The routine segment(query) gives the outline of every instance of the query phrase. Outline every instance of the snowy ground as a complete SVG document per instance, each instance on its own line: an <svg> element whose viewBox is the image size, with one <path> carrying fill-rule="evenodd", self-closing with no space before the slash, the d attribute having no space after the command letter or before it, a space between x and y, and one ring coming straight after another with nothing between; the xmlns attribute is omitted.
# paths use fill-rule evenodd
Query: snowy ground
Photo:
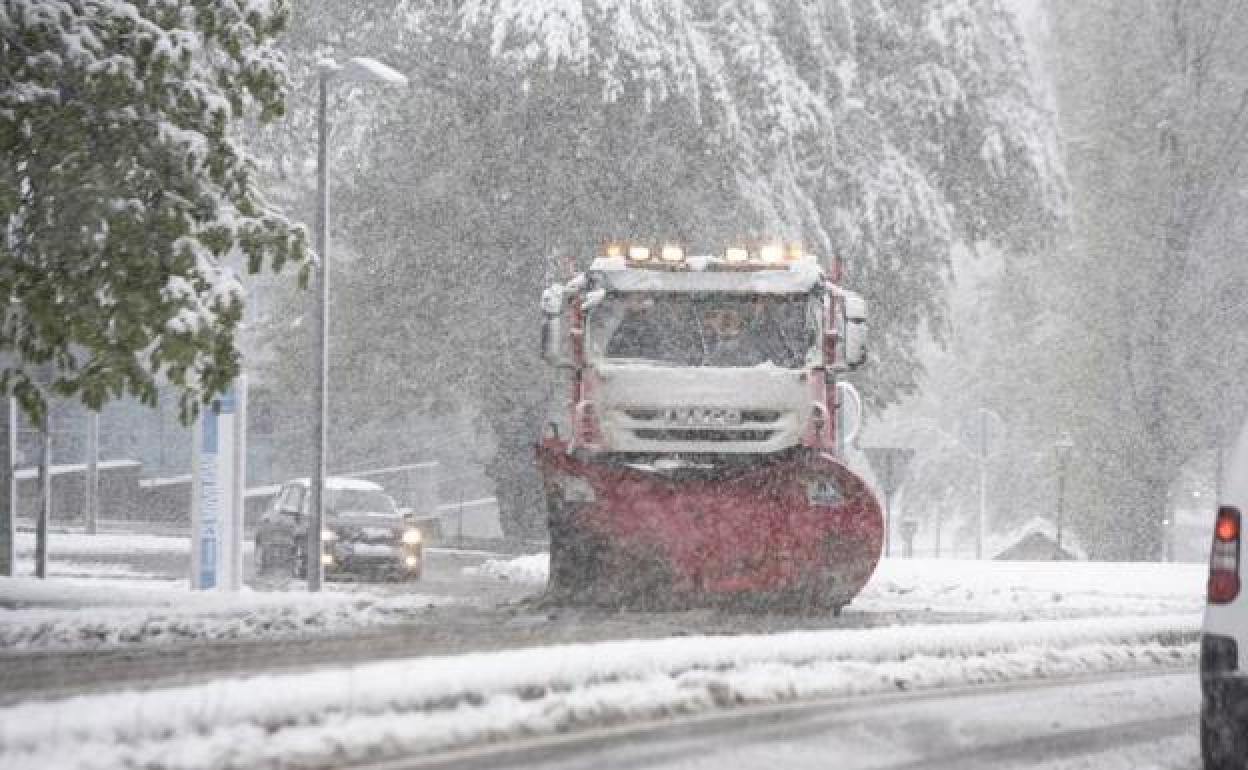
<svg viewBox="0 0 1248 770"><path fill-rule="evenodd" d="M60 557L71 555L160 554L177 553L182 554L189 553L189 537L128 533L101 533L93 535L55 532L49 535L49 553L53 563ZM16 547L19 557L30 557L35 551L35 535L30 532L18 532L16 540Z"/></svg>
<svg viewBox="0 0 1248 770"><path fill-rule="evenodd" d="M0 650L31 649L64 650L203 640L262 639L344 633L431 621L448 628L446 613L431 615L432 608L469 602L489 606L539 592L546 578L547 558L544 554L501 560L471 555L480 564L464 567L444 554L444 576L434 574L422 583L398 585L339 584L313 597L294 584L287 590L245 591L238 596L190 593L167 567L147 575L119 557L184 559L188 543L185 538L138 535L61 535L53 540L52 579L0 578L0 635ZM998 619L1013 620L1194 613L1203 607L1204 566L1178 564L1037 563L943 560L885 560L861 595L849 606L845 624L812 618L750 623L750 619L705 612L674 613L657 620L646 615L606 617L602 638L663 636L667 633L745 632L852 625ZM549 624L553 642L576 621L572 616ZM18 545L24 554L34 543L26 536Z"/></svg>
<svg viewBox="0 0 1248 770"><path fill-rule="evenodd" d="M239 595L188 591L185 574L189 557L189 538L143 534L107 534L55 533L50 537L49 578L41 581L32 577L0 578L0 651L88 649L195 641L285 638L337 634L423 622L432 608L474 600L469 587L458 587L439 580L439 573L459 573L461 566L455 552L430 548L429 581L397 584L330 583L322 594L309 594L298 580L286 586L262 586L263 590L244 589ZM34 535L23 532L18 535L19 572L29 575L33 572ZM463 558L479 563L485 556L469 554Z"/></svg>
<svg viewBox="0 0 1248 770"><path fill-rule="evenodd" d="M921 559L885 559L862 592L850 606L851 611L872 613L904 611L982 615L1027 619L1069 617L1107 614L1122 615L1197 612L1203 607L1207 566L1198 564L1154 564L1087 562L1016 562ZM487 562L463 570L466 575L528 585L544 585L548 569L548 555L540 554Z"/></svg>
<svg viewBox="0 0 1248 770"><path fill-rule="evenodd" d="M189 559L190 541L188 537L165 536L133 533L102 533L94 535L54 532L49 535L49 577L88 578L102 577L147 580L173 579L184 574L179 565ZM15 542L19 574L32 574L34 570L35 539L32 532L18 532Z"/></svg>
<svg viewBox="0 0 1248 770"><path fill-rule="evenodd" d="M240 678L146 692L91 695L56 701L27 703L0 709L0 767L251 767L348 762L402 753L421 753L467 744L699 711L738 704L949 686L1129 669L1191 665L1196 661L1199 615L901 627L745 636L623 641L405 660L301 673Z"/></svg>
<svg viewBox="0 0 1248 770"><path fill-rule="evenodd" d="M195 641L289 638L317 634L341 633L421 621L432 608L454 600L420 593L384 595L362 591L310 594L305 591L245 591L237 595L190 592L183 582L65 578L0 578L0 601L12 605L46 605L22 609L0 610L0 650L62 650Z"/></svg>
<svg viewBox="0 0 1248 770"><path fill-rule="evenodd" d="M294 763L331 764L699 712L728 706L1195 664L1204 575L1202 565L887 560L844 617L739 616L708 610L654 614L541 610L504 599L539 592L548 567L545 555L500 559L446 555L440 579L400 588L353 584L313 595L297 590L245 591L238 595L189 592L175 574L187 548L186 538L64 535L53 549L53 564L91 577L0 579L0 616L0 652L42 651L169 646L167 642L310 637L403 625L400 654L439 649L457 654L378 662L367 651L281 673L261 656L250 677L216 672L194 680L150 682L144 692L108 692L113 683L72 699L54 687L38 702L9 700L0 710L0 767L249 767ZM160 561L159 580L110 572L132 554Z"/></svg>
<svg viewBox="0 0 1248 770"><path fill-rule="evenodd" d="M549 569L549 553L539 553L508 559L491 559L480 565L465 567L462 572L467 576L490 578L503 581L534 585L545 585Z"/></svg>

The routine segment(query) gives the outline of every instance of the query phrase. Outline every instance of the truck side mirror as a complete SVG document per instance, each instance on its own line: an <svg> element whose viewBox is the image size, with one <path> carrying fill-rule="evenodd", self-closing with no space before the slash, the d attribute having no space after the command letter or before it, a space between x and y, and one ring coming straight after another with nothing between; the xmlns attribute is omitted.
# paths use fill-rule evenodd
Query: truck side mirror
<svg viewBox="0 0 1248 770"><path fill-rule="evenodd" d="M561 318L564 302L564 287L560 284L554 284L543 291L540 304L543 316L540 338L540 347L542 358L551 366L561 366L564 362L563 340Z"/></svg>
<svg viewBox="0 0 1248 770"><path fill-rule="evenodd" d="M866 363L868 357L867 344L867 303L863 298L855 294L846 294L844 301L845 318L844 331L844 362L849 369L857 369Z"/></svg>
<svg viewBox="0 0 1248 770"><path fill-rule="evenodd" d="M541 337L540 342L542 358L550 365L556 367L564 364L562 328L561 320L558 315L549 315L543 318L541 329Z"/></svg>

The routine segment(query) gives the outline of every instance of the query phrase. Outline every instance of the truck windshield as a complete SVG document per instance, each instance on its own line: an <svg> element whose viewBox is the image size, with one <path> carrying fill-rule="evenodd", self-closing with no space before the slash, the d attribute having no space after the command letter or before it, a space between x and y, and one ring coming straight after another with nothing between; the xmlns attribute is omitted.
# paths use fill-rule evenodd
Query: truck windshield
<svg viewBox="0 0 1248 770"><path fill-rule="evenodd" d="M597 358L640 360L684 366L746 367L769 363L782 368L803 368L815 354L818 326L818 304L807 296L765 296L650 294L610 295L592 310L590 321L590 350Z"/></svg>

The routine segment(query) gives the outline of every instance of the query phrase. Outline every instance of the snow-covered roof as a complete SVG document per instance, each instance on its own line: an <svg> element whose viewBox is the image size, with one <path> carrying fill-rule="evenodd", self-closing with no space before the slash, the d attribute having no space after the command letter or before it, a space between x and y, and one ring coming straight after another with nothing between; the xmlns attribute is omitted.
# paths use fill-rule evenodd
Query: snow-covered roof
<svg viewBox="0 0 1248 770"><path fill-rule="evenodd" d="M590 270L593 284L610 292L661 292L694 293L712 292L754 294L801 294L809 292L821 283L824 274L818 266L810 263L798 263L785 269L733 270L670 270L635 268L629 269L604 269Z"/></svg>
<svg viewBox="0 0 1248 770"><path fill-rule="evenodd" d="M325 481L326 488L331 490L384 491L383 487L378 483L362 479L343 477L327 477ZM299 484L306 487L310 485L310 480L306 477L294 479L289 483Z"/></svg>
<svg viewBox="0 0 1248 770"><path fill-rule="evenodd" d="M1031 535L1038 534L1056 542L1056 525L1050 518L1036 516L1003 534L990 535L986 540L985 547L986 554L993 557L1012 547ZM1088 560L1088 554L1072 530L1069 521L1063 529L1062 548L1079 560Z"/></svg>
<svg viewBox="0 0 1248 770"><path fill-rule="evenodd" d="M64 474L85 472L87 466L82 464L49 465L49 472L51 476L55 476ZM137 467L141 465L140 461L130 460L114 460L97 463L97 468L102 471L122 468ZM38 474L38 468L19 468L14 471L14 478L21 480L36 478Z"/></svg>

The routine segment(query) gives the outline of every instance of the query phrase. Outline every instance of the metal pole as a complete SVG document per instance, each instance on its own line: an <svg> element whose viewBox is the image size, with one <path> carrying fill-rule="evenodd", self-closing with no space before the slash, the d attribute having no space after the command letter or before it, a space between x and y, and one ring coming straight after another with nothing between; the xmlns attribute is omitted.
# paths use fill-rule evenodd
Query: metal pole
<svg viewBox="0 0 1248 770"><path fill-rule="evenodd" d="M38 475L40 490L40 503L37 515L36 536L36 578L47 578L48 546L48 534L51 504L51 484L50 473L51 439L49 425L51 415L46 413L44 426L39 430L40 448Z"/></svg>
<svg viewBox="0 0 1248 770"><path fill-rule="evenodd" d="M7 406L2 414L6 419L3 440L0 444L0 576L13 577L16 572L16 535L17 501L15 472L18 423L17 419L16 398L7 398Z"/></svg>
<svg viewBox="0 0 1248 770"><path fill-rule="evenodd" d="M314 465L310 481L310 499L306 551L307 582L309 591L321 591L323 574L321 537L324 519L323 502L326 462L326 429L328 405L327 390L328 364L329 282L330 274L328 145L329 141L328 110L327 98L330 72L322 71L319 77L318 135L318 195L316 247L320 260L317 276L319 280L313 325L316 399L313 428Z"/></svg>
<svg viewBox="0 0 1248 770"><path fill-rule="evenodd" d="M224 588L235 593L241 590L243 567L243 540L245 525L246 454L248 385L246 374L240 374L233 385L234 410L232 443L233 453L227 460L231 463L230 488L222 490L223 495L229 495L230 504L226 507L230 514L227 530L228 536L224 543L226 561L229 567L225 575Z"/></svg>
<svg viewBox="0 0 1248 770"><path fill-rule="evenodd" d="M1216 449L1215 489L1215 498L1214 502L1215 506L1222 502L1222 497L1224 473L1224 448L1220 440Z"/></svg>
<svg viewBox="0 0 1248 770"><path fill-rule="evenodd" d="M984 543L987 501L987 469L985 457L981 456L979 463L980 468L979 483L979 508L975 544L975 558L980 561L983 557L983 547Z"/></svg>
<svg viewBox="0 0 1248 770"><path fill-rule="evenodd" d="M892 523L893 495L885 495L884 526L884 554L886 558L891 558L891 547L892 539L891 535Z"/></svg>
<svg viewBox="0 0 1248 770"><path fill-rule="evenodd" d="M1059 555L1062 549L1064 518L1064 494L1066 475L1066 460L1063 456L1059 461L1058 487L1057 502L1056 531L1056 546Z"/></svg>
<svg viewBox="0 0 1248 770"><path fill-rule="evenodd" d="M99 483L98 460L99 432L99 413L93 410L88 411L85 485L85 523L86 533L93 535L98 533Z"/></svg>

